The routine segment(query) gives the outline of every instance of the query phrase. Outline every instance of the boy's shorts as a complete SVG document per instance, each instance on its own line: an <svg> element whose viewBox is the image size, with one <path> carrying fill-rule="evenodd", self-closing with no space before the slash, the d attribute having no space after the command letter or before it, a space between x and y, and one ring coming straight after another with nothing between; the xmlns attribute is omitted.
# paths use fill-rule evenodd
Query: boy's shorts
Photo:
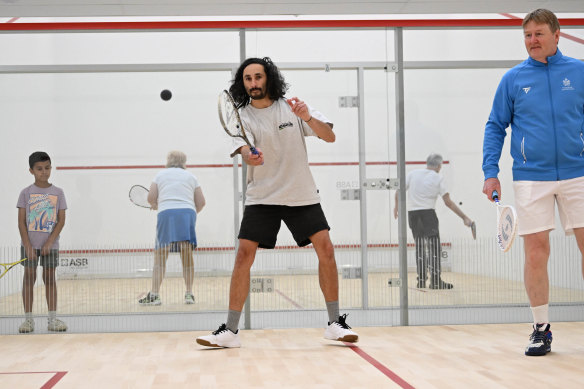
<svg viewBox="0 0 584 389"><path fill-rule="evenodd" d="M584 177L558 181L517 181L513 183L518 221L518 235L525 235L553 229L555 228L555 205L557 201L561 223L567 236L573 234L573 229L584 227Z"/></svg>
<svg viewBox="0 0 584 389"><path fill-rule="evenodd" d="M251 205L245 207L238 238L250 240L259 243L259 247L271 249L275 246L282 219L292 234L299 247L305 246L311 243L309 237L320 231L330 229L323 211L319 203L311 205L302 206L262 205Z"/></svg>
<svg viewBox="0 0 584 389"><path fill-rule="evenodd" d="M31 259L27 259L26 261L21 262L21 265L28 267L37 267L39 264L40 259L40 265L46 268L55 268L58 266L59 250L57 249L51 249L49 255L41 255L41 249L35 249L37 256L36 260ZM21 246L21 258L26 258L25 250L23 246Z"/></svg>

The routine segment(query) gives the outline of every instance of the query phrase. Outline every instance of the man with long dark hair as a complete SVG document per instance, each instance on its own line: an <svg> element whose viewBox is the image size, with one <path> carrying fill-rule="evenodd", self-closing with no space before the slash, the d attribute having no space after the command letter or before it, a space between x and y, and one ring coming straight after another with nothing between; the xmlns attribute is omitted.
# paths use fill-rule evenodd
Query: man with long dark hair
<svg viewBox="0 0 584 389"><path fill-rule="evenodd" d="M318 192L309 167L304 136L317 136L327 142L336 141L332 123L321 113L309 107L297 97L283 98L288 87L278 69L269 58L249 58L241 64L229 89L241 111L240 115L249 138L257 150L257 154L252 153L249 146L239 138L234 138L232 157L239 153L248 166L247 190L244 213L239 234L239 244L231 280L228 317L226 322L210 335L197 338L197 343L211 347L240 347L238 328L240 317L250 287L250 269L255 259L257 248L274 248L281 221L285 222L300 247L313 243L319 262L319 282L327 307L329 322L324 334L326 339L350 342L357 342L359 336L345 323L346 315L339 315L338 286L338 275L333 246L329 234L329 227L321 206Z"/></svg>

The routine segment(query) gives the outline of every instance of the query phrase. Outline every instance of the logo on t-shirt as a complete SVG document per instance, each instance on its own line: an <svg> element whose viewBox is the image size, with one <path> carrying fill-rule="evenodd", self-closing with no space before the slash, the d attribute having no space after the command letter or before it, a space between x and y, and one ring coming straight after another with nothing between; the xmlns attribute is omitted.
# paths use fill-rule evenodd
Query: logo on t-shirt
<svg viewBox="0 0 584 389"><path fill-rule="evenodd" d="M569 79L565 78L564 79L562 82L563 84L562 90L574 90L574 89L571 85L571 81Z"/></svg>
<svg viewBox="0 0 584 389"><path fill-rule="evenodd" d="M287 127L292 127L293 125L293 123L289 122L285 122L287 123L283 123L279 125L279 130L282 130Z"/></svg>
<svg viewBox="0 0 584 389"><path fill-rule="evenodd" d="M29 208L28 223L28 231L41 232L51 232L57 221L57 206L58 196L46 194L31 194L28 203Z"/></svg>

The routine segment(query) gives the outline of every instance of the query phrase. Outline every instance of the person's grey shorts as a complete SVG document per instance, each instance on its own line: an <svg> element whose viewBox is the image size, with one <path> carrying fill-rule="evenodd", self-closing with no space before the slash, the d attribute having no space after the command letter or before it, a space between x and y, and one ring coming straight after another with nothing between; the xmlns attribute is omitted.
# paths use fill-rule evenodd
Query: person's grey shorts
<svg viewBox="0 0 584 389"><path fill-rule="evenodd" d="M58 266L59 250L57 249L51 249L48 255L41 255L41 249L34 249L37 255L37 259L29 259L20 263L26 267L37 267L39 264L44 267L49 268L55 268ZM25 250L23 246L21 246L21 258L26 258Z"/></svg>

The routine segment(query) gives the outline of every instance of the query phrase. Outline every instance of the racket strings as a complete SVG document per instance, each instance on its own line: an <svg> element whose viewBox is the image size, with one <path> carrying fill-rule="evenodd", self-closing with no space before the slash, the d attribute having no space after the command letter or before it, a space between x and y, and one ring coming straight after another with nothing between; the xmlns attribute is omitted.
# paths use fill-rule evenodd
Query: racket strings
<svg viewBox="0 0 584 389"><path fill-rule="evenodd" d="M219 105L220 117L224 125L226 131L232 136L243 136L242 128L239 122L238 112L237 112L233 102L224 91L220 96L219 101Z"/></svg>
<svg viewBox="0 0 584 389"><path fill-rule="evenodd" d="M499 211L497 225L497 242L502 251L507 251L513 243L516 227L516 217L511 207L505 206L501 206L501 208Z"/></svg>
<svg viewBox="0 0 584 389"><path fill-rule="evenodd" d="M130 191L129 196L131 201L135 204L144 207L150 207L150 205L147 199L148 197L148 193L149 193L147 189L141 186L133 186Z"/></svg>

